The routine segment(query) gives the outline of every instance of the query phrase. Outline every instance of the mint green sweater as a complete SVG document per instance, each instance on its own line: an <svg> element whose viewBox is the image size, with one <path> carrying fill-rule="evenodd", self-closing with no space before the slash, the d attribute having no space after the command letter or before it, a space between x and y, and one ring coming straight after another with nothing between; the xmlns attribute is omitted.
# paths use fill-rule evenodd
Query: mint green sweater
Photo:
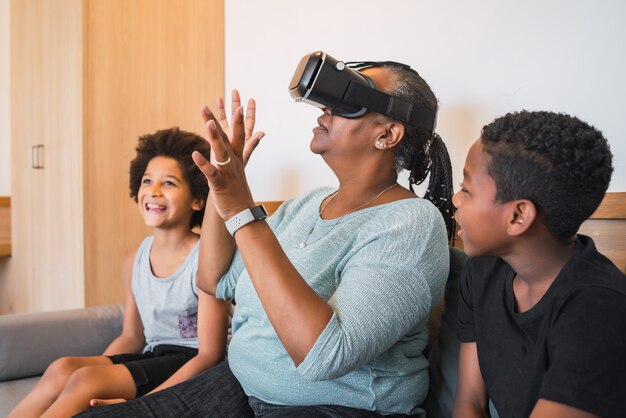
<svg viewBox="0 0 626 418"><path fill-rule="evenodd" d="M389 414L393 413L416 414L423 412L419 407L426 395L428 387L427 361L422 353L427 340L427 320L430 311L442 295L449 268L449 257L445 227L442 217L432 203L423 199L406 199L356 211L338 220L322 220L319 215L320 202L333 191L324 187L304 196L285 202L268 221L286 254L304 279L334 309L334 315L302 363L297 368L281 343L267 317L240 256L236 252L232 265L218 285L217 296L223 298L235 297L236 305L228 354L230 367L248 395L277 405L341 405ZM308 236L305 248L300 245Z"/></svg>

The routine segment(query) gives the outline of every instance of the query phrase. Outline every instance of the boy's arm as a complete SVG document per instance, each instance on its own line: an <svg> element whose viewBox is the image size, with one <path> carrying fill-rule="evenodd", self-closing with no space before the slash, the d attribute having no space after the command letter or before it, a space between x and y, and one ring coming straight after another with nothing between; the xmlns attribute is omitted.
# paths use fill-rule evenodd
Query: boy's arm
<svg viewBox="0 0 626 418"><path fill-rule="evenodd" d="M596 418L598 416L567 405L543 399L539 399L532 412L529 418Z"/></svg>
<svg viewBox="0 0 626 418"><path fill-rule="evenodd" d="M131 287L132 277L132 273L136 251L126 257L123 264L122 271L122 277L125 294L125 305L123 325L121 335L114 340L107 348L102 355L113 355L123 353L133 353L141 351L145 345L145 341L143 331L143 325L139 314Z"/></svg>
<svg viewBox="0 0 626 418"><path fill-rule="evenodd" d="M224 360L226 352L226 348L228 324L228 306L230 302L218 299L198 289L198 321L197 325L198 345L198 354L184 365L164 382L149 393L156 392L177 384L196 376L206 370Z"/></svg>
<svg viewBox="0 0 626 418"><path fill-rule="evenodd" d="M459 353L458 380L453 412L453 417L461 418L482 417L488 417L487 410L487 405L488 399L486 387L480 371L477 353L476 342L469 343L461 343Z"/></svg>

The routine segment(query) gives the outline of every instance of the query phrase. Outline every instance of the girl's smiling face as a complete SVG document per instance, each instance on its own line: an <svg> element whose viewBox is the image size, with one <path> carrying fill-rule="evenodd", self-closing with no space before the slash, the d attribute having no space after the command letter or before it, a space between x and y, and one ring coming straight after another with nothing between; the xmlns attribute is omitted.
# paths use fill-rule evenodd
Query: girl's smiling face
<svg viewBox="0 0 626 418"><path fill-rule="evenodd" d="M202 209L202 203L193 198L189 184L185 178L182 170L175 159L164 156L157 156L149 162L143 175L138 193L138 199L139 209L146 225L153 228L169 228L175 226L183 225L188 229L193 211Z"/></svg>

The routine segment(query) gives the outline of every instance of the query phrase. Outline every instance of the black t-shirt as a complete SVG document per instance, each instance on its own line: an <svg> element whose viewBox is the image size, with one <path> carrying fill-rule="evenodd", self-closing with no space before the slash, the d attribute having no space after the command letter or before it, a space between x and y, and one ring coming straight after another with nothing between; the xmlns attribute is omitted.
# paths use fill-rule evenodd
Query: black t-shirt
<svg viewBox="0 0 626 418"><path fill-rule="evenodd" d="M515 271L499 257L476 257L468 260L460 285L459 322L458 337L461 342L476 342L480 367L489 395L500 415L504 417L528 417L538 400L545 399L564 404L605 417L626 417L626 276L597 251L593 242L589 237L579 235L571 257L541 300L528 311L521 313L516 312L512 285Z"/></svg>

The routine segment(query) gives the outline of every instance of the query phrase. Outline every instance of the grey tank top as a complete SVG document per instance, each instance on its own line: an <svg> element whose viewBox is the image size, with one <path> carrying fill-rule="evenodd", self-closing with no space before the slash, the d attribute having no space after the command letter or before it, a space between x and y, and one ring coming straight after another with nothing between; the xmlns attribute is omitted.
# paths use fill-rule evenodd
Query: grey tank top
<svg viewBox="0 0 626 418"><path fill-rule="evenodd" d="M142 241L135 257L132 275L132 289L144 329L146 345L143 351L148 352L153 350L155 346L163 344L174 345L194 348L198 348L197 327L198 297L196 287L196 277L198 265L199 240L194 246L183 263L173 275L163 278L156 277L152 272L149 257L154 237L150 236Z"/></svg>

